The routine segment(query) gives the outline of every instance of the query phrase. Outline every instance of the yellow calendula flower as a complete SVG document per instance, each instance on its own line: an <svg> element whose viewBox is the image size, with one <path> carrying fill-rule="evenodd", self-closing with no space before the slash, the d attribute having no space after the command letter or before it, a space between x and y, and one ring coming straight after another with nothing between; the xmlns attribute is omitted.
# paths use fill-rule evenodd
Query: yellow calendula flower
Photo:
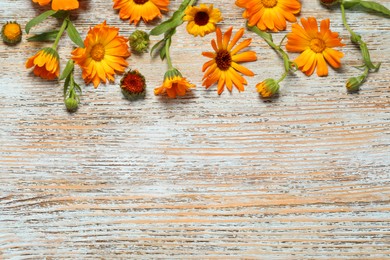
<svg viewBox="0 0 390 260"><path fill-rule="evenodd" d="M258 60L255 51L247 51L238 53L243 49L249 46L252 39L247 39L235 46L243 35L245 29L241 28L235 35L231 41L232 30L232 26L222 35L221 30L217 27L216 32L217 40L212 39L211 44L215 52L203 52L202 55L212 59L203 65L202 71L205 72L203 79L203 85L208 88L215 83L218 82L218 86L217 90L220 95L224 90L225 85L231 93L232 89L232 85L236 86L239 91L244 91L244 86L247 82L239 73L249 76L255 75L252 71L241 65L238 63Z"/></svg>
<svg viewBox="0 0 390 260"><path fill-rule="evenodd" d="M86 84L92 83L96 89L102 80L105 84L107 80L114 81L114 75L117 73L123 73L128 65L126 58L130 57L130 52L127 43L128 40L124 37L118 35L119 28L107 26L105 21L101 24L97 25L93 28L90 29L84 41L85 48L76 48L72 53L72 58L82 69L82 75Z"/></svg>
<svg viewBox="0 0 390 260"><path fill-rule="evenodd" d="M188 21L186 28L189 33L195 36L199 35L203 37L203 36L215 31L216 27L216 23L221 22L222 18L220 10L216 8L213 8L212 4L208 6L201 3L199 7L193 6L189 6L185 11L185 16L183 17L183 21Z"/></svg>
<svg viewBox="0 0 390 260"><path fill-rule="evenodd" d="M56 50L49 48L44 48L39 51L33 56L28 59L25 65L27 69L28 68L34 67L33 71L35 75L40 77L44 79L52 80L58 78L60 71L59 56Z"/></svg>
<svg viewBox="0 0 390 260"><path fill-rule="evenodd" d="M120 18L124 20L129 19L130 23L138 24L141 19L146 23L158 17L161 18L161 11L168 11L169 0L113 0L114 4L113 9L120 9L119 14Z"/></svg>
<svg viewBox="0 0 390 260"><path fill-rule="evenodd" d="M172 69L167 71L164 77L164 81L162 85L154 90L154 95L159 95L165 93L171 98L175 98L178 96L184 96L188 90L195 87L195 85L187 81L186 78L182 77L181 73L177 70L176 69Z"/></svg>
<svg viewBox="0 0 390 260"><path fill-rule="evenodd" d="M332 48L345 46L345 44L341 43L342 38L339 38L338 33L332 32L330 29L330 19L321 20L320 28L318 28L317 21L314 17L309 17L307 20L303 18L301 20L302 26L295 24L292 25L292 32L287 35L287 40L286 49L290 52L295 52L302 53L295 59L295 63L299 66L297 67L308 76L312 75L315 69L317 68L317 76L328 76L328 69L327 62L334 68L339 68L341 65L341 59L344 55L343 53Z"/></svg>
<svg viewBox="0 0 390 260"><path fill-rule="evenodd" d="M286 28L286 21L292 22L296 22L296 18L295 15L299 13L301 9L301 5L299 1L295 0L236 0L235 4L239 7L246 9L243 14L244 18L248 19L248 26L256 26L263 31L270 30L275 32L287 29Z"/></svg>
<svg viewBox="0 0 390 260"><path fill-rule="evenodd" d="M1 34L4 42L10 44L15 44L20 42L22 37L22 31L20 25L16 22L7 22L2 28Z"/></svg>
<svg viewBox="0 0 390 260"><path fill-rule="evenodd" d="M79 4L78 0L31 0L35 3L37 3L42 6L47 5L51 3L51 6L52 10L72 10L77 9L79 8Z"/></svg>

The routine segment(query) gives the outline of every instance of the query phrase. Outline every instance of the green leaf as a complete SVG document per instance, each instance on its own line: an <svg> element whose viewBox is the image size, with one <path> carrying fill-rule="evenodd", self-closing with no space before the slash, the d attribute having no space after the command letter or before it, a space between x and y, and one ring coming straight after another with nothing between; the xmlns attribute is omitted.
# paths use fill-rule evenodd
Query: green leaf
<svg viewBox="0 0 390 260"><path fill-rule="evenodd" d="M74 87L78 93L79 92L81 95L82 91L82 90L80 86L75 82L74 85Z"/></svg>
<svg viewBox="0 0 390 260"><path fill-rule="evenodd" d="M30 29L35 26L37 25L46 19L50 16L56 13L57 12L53 10L49 10L45 12L36 17L31 20L26 24L25 29L26 33L29 33Z"/></svg>
<svg viewBox="0 0 390 260"><path fill-rule="evenodd" d="M167 32L172 29L179 26L183 23L183 19L185 9L187 8L190 2L190 0L187 0L183 1L178 10L173 13L172 17L154 28L150 31L150 35L154 35L155 36L160 35Z"/></svg>
<svg viewBox="0 0 390 260"><path fill-rule="evenodd" d="M367 9L369 9L383 14L390 17L390 10L381 4L371 1L362 1L361 0L360 5Z"/></svg>
<svg viewBox="0 0 390 260"><path fill-rule="evenodd" d="M50 31L38 34L28 38L27 41L32 42L44 42L46 41L50 42L55 41L55 39L59 31L57 30L52 30L54 31Z"/></svg>
<svg viewBox="0 0 390 260"><path fill-rule="evenodd" d="M78 46L82 48L84 48L84 44L82 39L76 28L74 27L73 23L69 20L68 19L67 32L71 40Z"/></svg>
<svg viewBox="0 0 390 260"><path fill-rule="evenodd" d="M344 7L348 9L353 7L357 5L362 1L360 0L343 0L342 3Z"/></svg>
<svg viewBox="0 0 390 260"><path fill-rule="evenodd" d="M164 22L154 28L150 31L150 35L154 35L155 36L160 35L182 24L183 22L182 17L184 14L182 13L180 17L176 16L178 17L174 19L171 19L174 18L175 14L172 16L172 18Z"/></svg>
<svg viewBox="0 0 390 260"><path fill-rule="evenodd" d="M73 60L69 60L66 65L66 66L61 75L59 79L60 80L62 80L68 77L72 72L74 68L74 62Z"/></svg>
<svg viewBox="0 0 390 260"><path fill-rule="evenodd" d="M65 80L64 85L64 90L63 92L64 96L67 96L68 89L70 85L70 77L71 79L70 75L68 75Z"/></svg>
<svg viewBox="0 0 390 260"><path fill-rule="evenodd" d="M154 52L154 51L158 49L162 49L160 48L164 47L165 43L165 39L163 39L161 40L155 44L154 45L151 50L150 53L152 56Z"/></svg>

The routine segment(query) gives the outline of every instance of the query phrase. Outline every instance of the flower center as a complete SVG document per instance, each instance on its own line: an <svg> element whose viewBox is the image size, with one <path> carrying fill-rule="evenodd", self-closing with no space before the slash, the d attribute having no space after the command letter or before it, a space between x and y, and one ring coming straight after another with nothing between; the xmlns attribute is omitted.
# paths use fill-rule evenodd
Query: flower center
<svg viewBox="0 0 390 260"><path fill-rule="evenodd" d="M99 43L95 45L94 45L91 50L91 57L96 61L101 61L104 57L105 53L105 49L103 45Z"/></svg>
<svg viewBox="0 0 390 260"><path fill-rule="evenodd" d="M195 23L200 26L204 26L204 25L208 24L209 20L209 16L207 12L205 12L199 11L201 12L197 12L194 18Z"/></svg>
<svg viewBox="0 0 390 260"><path fill-rule="evenodd" d="M326 47L325 42L321 39L316 38L311 40L310 45L311 50L312 50L317 53L321 53Z"/></svg>
<svg viewBox="0 0 390 260"><path fill-rule="evenodd" d="M261 0L261 2L264 6L264 7L268 8L272 8L272 7L276 6L278 1L276 0Z"/></svg>
<svg viewBox="0 0 390 260"><path fill-rule="evenodd" d="M216 63L218 68L223 71L225 71L229 69L231 65L232 59L230 53L226 50L220 50L217 52L217 56L215 58Z"/></svg>
<svg viewBox="0 0 390 260"><path fill-rule="evenodd" d="M150 0L133 0L135 4L142 5L149 1Z"/></svg>

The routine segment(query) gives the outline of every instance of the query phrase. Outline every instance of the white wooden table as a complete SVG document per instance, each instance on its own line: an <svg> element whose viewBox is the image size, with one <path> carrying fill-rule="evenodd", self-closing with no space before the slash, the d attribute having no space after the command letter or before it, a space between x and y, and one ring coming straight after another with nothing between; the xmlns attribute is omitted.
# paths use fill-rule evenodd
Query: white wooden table
<svg viewBox="0 0 390 260"><path fill-rule="evenodd" d="M215 86L206 91L201 85L201 67L206 60L200 53L211 49L209 42L215 35L194 38L186 33L184 24L173 39L172 56L175 66L198 87L186 97L174 100L153 96L153 89L161 84L166 68L165 63L148 55L129 57L130 67L141 71L147 78L148 89L145 100L130 102L123 98L118 86L120 75L113 84L101 85L95 90L92 85L84 86L81 104L77 113L70 114L64 109L61 83L44 81L33 76L24 66L25 59L45 45L24 41L15 47L0 45L1 86L0 97L0 259L113 259L154 258L247 259L258 258L319 259L323 258L376 259L390 258L390 98L390 20L361 12L348 12L350 25L368 42L373 61L382 61L380 72L370 75L359 94L347 94L344 85L346 79L359 73L353 66L361 64L359 50L348 41L348 32L343 28L339 10L326 10L316 1L304 1L300 17L331 18L331 30L338 31L346 44L341 71L330 70L328 78L308 77L299 72L283 81L280 97L270 102L263 102L256 93L255 84L270 76L277 77L282 71L282 60L257 36L249 31L244 36L253 38L252 50L256 51L260 60L245 65L257 74L249 79L246 92L217 95ZM75 24L84 38L89 27L106 20L109 25L119 27L121 35L128 36L136 27L120 20L110 1L95 1L81 0L84 9L76 12ZM28 1L3 0L0 4L1 24L15 19L24 26L26 22L43 11ZM231 25L238 29L246 24L241 17L242 9L235 7L234 1L222 0L215 3L225 18L221 25L224 30ZM65 36L59 50L63 65L70 56L73 45ZM56 21L52 21L32 29L36 32L57 26ZM178 7L180 1L170 1L172 11ZM150 30L151 26L140 23L139 29ZM381 0L382 4L390 8L390 0ZM283 37L282 33L273 35L277 42ZM78 69L77 80L82 82ZM152 44L160 39L154 36Z"/></svg>

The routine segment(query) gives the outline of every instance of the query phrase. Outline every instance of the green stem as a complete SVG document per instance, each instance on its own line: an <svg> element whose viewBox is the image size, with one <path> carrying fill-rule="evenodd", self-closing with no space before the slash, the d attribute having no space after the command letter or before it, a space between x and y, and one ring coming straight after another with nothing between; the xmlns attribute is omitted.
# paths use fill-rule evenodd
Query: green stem
<svg viewBox="0 0 390 260"><path fill-rule="evenodd" d="M170 70L173 69L172 63L170 55L169 49L171 42L171 38L168 38L165 44L165 52L168 65L168 69Z"/></svg>
<svg viewBox="0 0 390 260"><path fill-rule="evenodd" d="M351 41L358 44L363 58L364 64L364 66L371 70L377 71L380 66L380 62L376 65L373 64L371 60L369 51L367 47L367 44L361 39L360 35L356 34L350 27L347 22L346 17L344 2L345 1L343 1L340 6L342 15L342 20L345 27L349 32L351 36Z"/></svg>
<svg viewBox="0 0 390 260"><path fill-rule="evenodd" d="M62 25L57 35L52 47L55 51L56 50L60 39L67 27L68 23L68 17L70 16L67 16L63 21Z"/></svg>
<svg viewBox="0 0 390 260"><path fill-rule="evenodd" d="M340 8L341 6L342 19L344 27L347 29L352 37L356 37L357 36L350 27L347 22L346 17L345 8L343 3L341 3Z"/></svg>
<svg viewBox="0 0 390 260"><path fill-rule="evenodd" d="M272 37L269 33L265 32L262 31L255 26L248 26L248 28L257 34L266 41L268 45L272 48L282 57L284 64L284 68L285 72L282 76L280 80L278 82L282 81L287 75L288 72L292 70L291 62L288 55L281 47L281 45L283 41L286 36L283 39L280 44L280 45L276 45L273 41Z"/></svg>
<svg viewBox="0 0 390 260"><path fill-rule="evenodd" d="M288 73L288 71L286 71L282 74L281 79L280 77L277 81L277 83L279 83L285 79Z"/></svg>

